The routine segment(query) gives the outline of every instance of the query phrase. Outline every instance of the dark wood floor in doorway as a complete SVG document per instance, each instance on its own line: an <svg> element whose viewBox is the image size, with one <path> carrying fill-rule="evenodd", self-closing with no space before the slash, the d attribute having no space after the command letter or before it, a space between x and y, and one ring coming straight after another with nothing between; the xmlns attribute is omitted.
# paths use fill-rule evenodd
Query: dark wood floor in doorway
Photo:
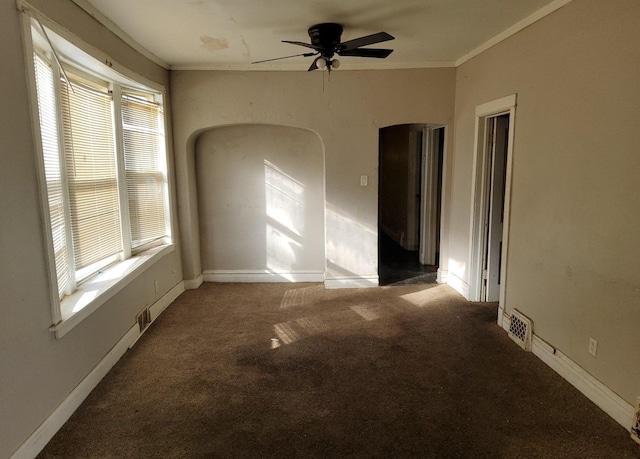
<svg viewBox="0 0 640 459"><path fill-rule="evenodd" d="M431 284L436 282L438 265L422 265L419 261L419 254L418 250L412 251L406 250L388 236L381 230L379 230L379 283L384 286L389 285Z"/></svg>

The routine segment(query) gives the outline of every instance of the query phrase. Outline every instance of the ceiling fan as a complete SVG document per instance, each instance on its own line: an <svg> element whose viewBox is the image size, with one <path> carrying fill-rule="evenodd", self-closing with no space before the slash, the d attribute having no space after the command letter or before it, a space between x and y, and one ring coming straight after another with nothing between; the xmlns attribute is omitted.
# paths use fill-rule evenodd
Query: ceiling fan
<svg viewBox="0 0 640 459"><path fill-rule="evenodd" d="M381 32L342 42L340 41L343 28L339 23L322 23L311 26L308 31L311 40L311 44L303 42L283 40L283 42L305 47L315 50L311 52L252 62L254 64L302 56L306 57L317 56L307 71L326 68L329 72L339 67L339 62L333 55L357 57L378 58L385 58L392 53L393 49L368 48L361 47L392 40L393 36L385 32Z"/></svg>

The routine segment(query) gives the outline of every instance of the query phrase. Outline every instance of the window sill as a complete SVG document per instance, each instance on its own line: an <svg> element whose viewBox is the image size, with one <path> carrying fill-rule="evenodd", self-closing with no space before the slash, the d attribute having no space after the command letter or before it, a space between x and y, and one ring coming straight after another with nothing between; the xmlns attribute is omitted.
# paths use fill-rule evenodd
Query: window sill
<svg viewBox="0 0 640 459"><path fill-rule="evenodd" d="M61 338L87 317L110 299L161 258L175 250L175 244L169 244L150 249L106 269L102 272L83 283L77 291L61 301L60 308L62 317L61 321L49 328L55 334L56 338Z"/></svg>

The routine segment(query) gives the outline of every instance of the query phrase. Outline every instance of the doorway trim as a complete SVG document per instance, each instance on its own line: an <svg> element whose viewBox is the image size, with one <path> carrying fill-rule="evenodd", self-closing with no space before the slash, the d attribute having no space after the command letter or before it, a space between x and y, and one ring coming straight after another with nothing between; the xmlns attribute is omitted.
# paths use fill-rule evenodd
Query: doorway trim
<svg viewBox="0 0 640 459"><path fill-rule="evenodd" d="M469 272L469 301L481 301L481 297L483 273L483 252L486 241L486 233L485 228L488 209L487 196L489 184L490 162L491 152L488 147L488 140L487 119L498 115L509 114L509 125L505 188L502 257L500 272L501 277L498 321L501 325L506 299L507 270L509 239L510 212L512 180L515 116L517 95L513 94L475 107L475 125L472 188L472 211L470 223L471 229Z"/></svg>
<svg viewBox="0 0 640 459"><path fill-rule="evenodd" d="M442 228L436 226L439 219L442 226L442 218L436 214L438 205L442 214L444 194L444 174L438 190L437 178L440 169L444 170L444 156L446 152L446 126L439 124L428 124L423 129L423 133L421 183L420 221L419 262L423 264L435 264L436 252L440 251L440 247L435 242L437 232L442 233ZM441 146L435 144L435 131L439 129L444 129L444 140ZM443 150L442 165L438 161L438 153L436 148ZM435 202L439 192L440 194L440 203Z"/></svg>

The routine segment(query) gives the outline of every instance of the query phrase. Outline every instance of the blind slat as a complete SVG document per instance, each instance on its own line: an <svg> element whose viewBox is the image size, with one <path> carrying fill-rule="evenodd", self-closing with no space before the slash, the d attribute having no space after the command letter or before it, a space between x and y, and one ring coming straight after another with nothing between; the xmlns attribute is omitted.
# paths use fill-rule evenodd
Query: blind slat
<svg viewBox="0 0 640 459"><path fill-rule="evenodd" d="M105 95L107 88L102 91L97 88L89 88L80 83L76 84L71 77L74 92L70 92L66 84L61 84L63 122L66 166L69 195L74 256L76 271L122 251L117 178L111 98Z"/></svg>
<svg viewBox="0 0 640 459"><path fill-rule="evenodd" d="M48 208L59 297L72 293L78 283L123 252L122 241L123 216L120 210L121 190L126 190L129 212L129 225L123 226L131 228L132 249L142 250L145 245L169 235L167 207L167 184L163 108L150 94L125 90L120 100L114 101L107 83L68 72L73 91L65 81L58 79L46 58L34 52L38 101ZM116 136L114 121L114 104L120 104L123 124L116 128L122 132ZM123 154L124 174L119 176L117 155ZM115 138L122 138L122 150L116 147Z"/></svg>
<svg viewBox="0 0 640 459"><path fill-rule="evenodd" d="M131 234L132 250L166 236L167 232L165 204L166 200L165 145L161 105L131 99L124 93L121 101L122 106L124 153Z"/></svg>
<svg viewBox="0 0 640 459"><path fill-rule="evenodd" d="M69 288L70 284L70 278L67 248L65 223L64 192L59 154L60 150L57 126L55 84L53 72L50 66L38 54L34 54L39 118L42 144L46 186L53 246L58 292L59 298L63 297Z"/></svg>

